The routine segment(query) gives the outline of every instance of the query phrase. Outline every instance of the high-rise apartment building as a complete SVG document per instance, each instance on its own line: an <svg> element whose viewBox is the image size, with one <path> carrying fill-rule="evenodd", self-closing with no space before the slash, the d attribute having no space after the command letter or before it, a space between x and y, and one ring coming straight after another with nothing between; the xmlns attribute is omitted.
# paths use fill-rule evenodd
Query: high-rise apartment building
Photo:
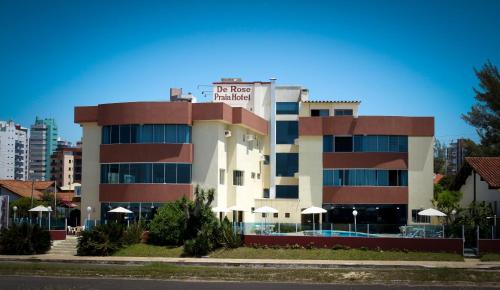
<svg viewBox="0 0 500 290"><path fill-rule="evenodd" d="M466 155L466 148L464 139L458 139L454 142L452 141L446 149L446 157L445 170L447 175L456 175L464 163L464 159Z"/></svg>
<svg viewBox="0 0 500 290"><path fill-rule="evenodd" d="M28 129L19 125L12 121L0 121L0 179L5 179L26 180L28 177L28 158L29 138Z"/></svg>
<svg viewBox="0 0 500 290"><path fill-rule="evenodd" d="M81 183L81 165L82 151L81 147L73 147L62 144L58 146L58 147L51 157L51 180L55 181L57 186L61 187L70 187L74 183Z"/></svg>
<svg viewBox="0 0 500 290"><path fill-rule="evenodd" d="M50 118L43 119L36 117L35 123L31 126L30 145L30 164L29 168L30 172L30 179L34 179L44 181L50 180L50 172L51 170L50 157L57 148L58 130L55 120Z"/></svg>

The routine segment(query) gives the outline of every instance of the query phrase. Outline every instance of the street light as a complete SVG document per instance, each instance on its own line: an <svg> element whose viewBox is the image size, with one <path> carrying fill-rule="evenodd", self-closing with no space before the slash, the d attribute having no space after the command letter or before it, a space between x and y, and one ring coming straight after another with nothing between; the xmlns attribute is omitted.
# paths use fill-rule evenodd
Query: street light
<svg viewBox="0 0 500 290"><path fill-rule="evenodd" d="M48 208L48 226L50 232L51 226L51 217L52 207L50 206L46 207Z"/></svg>
<svg viewBox="0 0 500 290"><path fill-rule="evenodd" d="M13 206L13 213L14 219L14 223L16 223L16 215L18 208L17 206Z"/></svg>
<svg viewBox="0 0 500 290"><path fill-rule="evenodd" d="M358 214L358 211L354 209L352 213L354 217L354 225L355 233L357 233L357 223L356 218Z"/></svg>
<svg viewBox="0 0 500 290"><path fill-rule="evenodd" d="M87 219L86 226L90 225L89 224L90 218L90 214L92 210L91 206L89 206L86 208L87 210L88 215L87 213Z"/></svg>

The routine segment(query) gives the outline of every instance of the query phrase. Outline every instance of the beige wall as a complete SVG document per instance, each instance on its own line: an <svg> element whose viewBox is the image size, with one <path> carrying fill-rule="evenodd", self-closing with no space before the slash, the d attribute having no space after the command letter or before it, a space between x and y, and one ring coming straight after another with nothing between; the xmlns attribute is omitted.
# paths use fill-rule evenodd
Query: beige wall
<svg viewBox="0 0 500 290"><path fill-rule="evenodd" d="M433 151L434 137L408 137L408 190L409 194L408 215L408 224L412 223L411 211L414 209L428 208L432 207L431 201L433 197Z"/></svg>
<svg viewBox="0 0 500 290"><path fill-rule="evenodd" d="M310 111L313 109L329 109L330 116L334 116L334 110L337 109L352 109L353 111L353 116L357 117L358 113L359 103L301 103L301 104L299 112L299 116L304 117L310 116Z"/></svg>
<svg viewBox="0 0 500 290"><path fill-rule="evenodd" d="M301 136L299 140L299 199L301 208L306 208L312 206L322 207L322 198L323 170L322 164L323 160L323 148L322 136Z"/></svg>
<svg viewBox="0 0 500 290"><path fill-rule="evenodd" d="M101 127L96 124L98 123L83 123L82 128L83 128L82 145L82 156L85 156L82 160L82 171L81 202L81 220L83 225L87 217L87 207L91 205L92 209L90 218L100 220L100 214L99 191L100 173L99 150L101 142Z"/></svg>
<svg viewBox="0 0 500 290"><path fill-rule="evenodd" d="M476 173L476 201L479 202L485 201L491 204L494 212L495 210L495 201L496 203L496 214L500 215L500 189L489 189L488 184L484 181L482 181L480 175ZM474 198L474 175L470 174L467 178L465 184L459 189L463 194L463 196L459 206L463 207L468 207L472 202Z"/></svg>
<svg viewBox="0 0 500 290"><path fill-rule="evenodd" d="M267 219L268 222L293 223L301 223L301 210L299 200L295 199L255 199L255 208L265 206L269 206L274 208L278 210L278 218L274 218L274 214L268 214ZM263 221L262 214L250 213L248 214L254 219L253 222L259 222ZM290 213L290 217L286 218L285 215L286 213Z"/></svg>

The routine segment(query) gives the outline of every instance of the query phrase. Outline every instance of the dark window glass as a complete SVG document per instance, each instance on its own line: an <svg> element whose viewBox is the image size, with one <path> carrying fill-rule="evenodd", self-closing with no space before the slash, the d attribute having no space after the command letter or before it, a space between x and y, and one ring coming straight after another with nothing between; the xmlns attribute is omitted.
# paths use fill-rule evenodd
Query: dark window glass
<svg viewBox="0 0 500 290"><path fill-rule="evenodd" d="M141 175L142 183L152 183L152 164L141 164Z"/></svg>
<svg viewBox="0 0 500 290"><path fill-rule="evenodd" d="M345 137L335 136L334 141L334 148L335 152L352 152L353 150L353 140L352 136L349 136Z"/></svg>
<svg viewBox="0 0 500 290"><path fill-rule="evenodd" d="M165 142L168 143L177 143L177 125L165 125Z"/></svg>
<svg viewBox="0 0 500 290"><path fill-rule="evenodd" d="M113 184L118 184L119 182L119 165L117 164L111 164L109 165L108 178L108 183Z"/></svg>
<svg viewBox="0 0 500 290"><path fill-rule="evenodd" d="M299 107L297 102L277 102L276 105L276 114L298 114Z"/></svg>
<svg viewBox="0 0 500 290"><path fill-rule="evenodd" d="M130 164L130 183L142 183L142 181L140 181L140 173L141 171L140 164L134 163L135 164Z"/></svg>
<svg viewBox="0 0 500 290"><path fill-rule="evenodd" d="M102 129L102 144L110 144L110 126L103 126Z"/></svg>
<svg viewBox="0 0 500 290"><path fill-rule="evenodd" d="M333 177L334 175L334 170L324 170L323 173L323 185L326 186L330 186L334 185Z"/></svg>
<svg viewBox="0 0 500 290"><path fill-rule="evenodd" d="M269 190L268 188L264 188L263 191L263 198L269 198L270 192L269 194Z"/></svg>
<svg viewBox="0 0 500 290"><path fill-rule="evenodd" d="M276 153L276 176L282 176L293 177L295 172L298 172L298 153Z"/></svg>
<svg viewBox="0 0 500 290"><path fill-rule="evenodd" d="M129 144L130 142L130 125L120 125L120 143L125 144Z"/></svg>
<svg viewBox="0 0 500 290"><path fill-rule="evenodd" d="M279 144L294 144L295 139L298 138L298 122L296 121L277 121L276 124L276 143Z"/></svg>
<svg viewBox="0 0 500 290"><path fill-rule="evenodd" d="M294 185L276 185L276 198L298 198L298 186Z"/></svg>
<svg viewBox="0 0 500 290"><path fill-rule="evenodd" d="M268 165L270 162L270 156L268 155L264 155L264 165Z"/></svg>
<svg viewBox="0 0 500 290"><path fill-rule="evenodd" d="M233 185L238 186L243 186L244 184L244 171L237 170L233 170Z"/></svg>
<svg viewBox="0 0 500 290"><path fill-rule="evenodd" d="M154 143L164 143L165 139L165 126L161 124L158 124L154 125L154 134L153 132L154 139Z"/></svg>
<svg viewBox="0 0 500 290"><path fill-rule="evenodd" d="M177 183L177 177L176 179L177 173L177 168L176 164L171 163L167 163L166 165L165 163L165 183Z"/></svg>
<svg viewBox="0 0 500 290"><path fill-rule="evenodd" d="M353 151L356 152L363 152L363 146L364 136L359 135L355 135L354 137L353 135L353 141L354 145Z"/></svg>
<svg viewBox="0 0 500 290"><path fill-rule="evenodd" d="M334 170L333 173L333 185L336 186L342 186L343 174L343 170Z"/></svg>
<svg viewBox="0 0 500 290"><path fill-rule="evenodd" d="M364 146L363 151L366 152L377 152L378 148L378 140L377 142L378 136L374 135L376 136L364 136Z"/></svg>
<svg viewBox="0 0 500 290"><path fill-rule="evenodd" d="M108 182L107 178L108 172L108 164L101 164L101 175L100 182L103 184L107 184Z"/></svg>
<svg viewBox="0 0 500 290"><path fill-rule="evenodd" d="M405 170L400 170L398 173L399 181L398 185L401 186L408 186L408 172Z"/></svg>
<svg viewBox="0 0 500 290"><path fill-rule="evenodd" d="M140 133L140 125L130 125L130 143L140 143L140 138L141 140Z"/></svg>
<svg viewBox="0 0 500 290"><path fill-rule="evenodd" d="M337 116L345 116L347 115L352 116L353 114L353 110L351 109L335 109L334 111L334 115Z"/></svg>
<svg viewBox="0 0 500 290"><path fill-rule="evenodd" d="M152 125L143 125L141 129L141 143L153 143L153 130L154 126Z"/></svg>
<svg viewBox="0 0 500 290"><path fill-rule="evenodd" d="M111 126L111 139L110 143L114 144L119 143L119 127L118 125L115 125Z"/></svg>
<svg viewBox="0 0 500 290"><path fill-rule="evenodd" d="M397 186L398 184L398 170L389 170L389 186Z"/></svg>
<svg viewBox="0 0 500 290"><path fill-rule="evenodd" d="M191 143L191 127L187 125L178 125L177 128L177 143Z"/></svg>
<svg viewBox="0 0 500 290"><path fill-rule="evenodd" d="M333 136L331 135L327 135L323 136L323 152L333 152Z"/></svg>
<svg viewBox="0 0 500 290"><path fill-rule="evenodd" d="M322 117L329 116L329 109L312 109L311 112L311 116L314 117Z"/></svg>
<svg viewBox="0 0 500 290"><path fill-rule="evenodd" d="M162 163L158 163L160 164L153 164L153 183L164 183L165 179L165 165Z"/></svg>
<svg viewBox="0 0 500 290"><path fill-rule="evenodd" d="M389 175L387 170L377 170L377 185L380 186L388 186L389 184Z"/></svg>
<svg viewBox="0 0 500 290"><path fill-rule="evenodd" d="M130 183L130 174L129 170L130 164L121 164L119 165L120 179L120 183Z"/></svg>
<svg viewBox="0 0 500 290"><path fill-rule="evenodd" d="M191 164L177 164L177 183L191 183Z"/></svg>
<svg viewBox="0 0 500 290"><path fill-rule="evenodd" d="M406 136L399 136L399 152L408 152L408 137Z"/></svg>
<svg viewBox="0 0 500 290"><path fill-rule="evenodd" d="M355 169L356 174L355 179L355 185L360 186L365 186L366 184L366 170L360 169L356 170Z"/></svg>
<svg viewBox="0 0 500 290"><path fill-rule="evenodd" d="M377 171L375 170L366 170L366 185L369 186L377 186Z"/></svg>
<svg viewBox="0 0 500 290"><path fill-rule="evenodd" d="M399 150L399 136L389 136L389 152L398 152Z"/></svg>
<svg viewBox="0 0 500 290"><path fill-rule="evenodd" d="M389 136L378 136L378 152L388 152L389 150Z"/></svg>

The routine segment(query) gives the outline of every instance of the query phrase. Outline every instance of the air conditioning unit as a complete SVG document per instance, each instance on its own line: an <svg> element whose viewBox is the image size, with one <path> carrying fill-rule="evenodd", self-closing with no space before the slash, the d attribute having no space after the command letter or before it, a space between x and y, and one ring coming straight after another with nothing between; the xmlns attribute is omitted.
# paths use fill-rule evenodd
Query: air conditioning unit
<svg viewBox="0 0 500 290"><path fill-rule="evenodd" d="M231 137L232 134L230 130L224 130L224 136L227 138Z"/></svg>
<svg viewBox="0 0 500 290"><path fill-rule="evenodd" d="M245 137L245 140L248 142L253 141L257 138L256 137L255 135L247 134Z"/></svg>

